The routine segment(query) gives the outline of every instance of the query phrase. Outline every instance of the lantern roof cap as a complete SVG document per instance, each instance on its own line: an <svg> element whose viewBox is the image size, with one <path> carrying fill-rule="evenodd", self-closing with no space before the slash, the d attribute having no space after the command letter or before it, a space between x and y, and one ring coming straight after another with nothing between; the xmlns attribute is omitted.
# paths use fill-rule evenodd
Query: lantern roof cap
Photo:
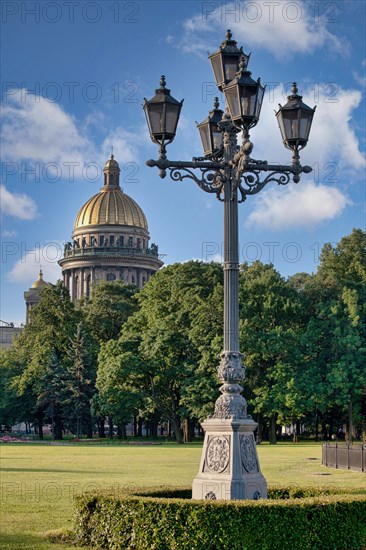
<svg viewBox="0 0 366 550"><path fill-rule="evenodd" d="M219 101L218 97L214 97L214 107L213 109L209 111L208 117L207 117L200 123L195 122L197 126L200 126L208 122L213 122L217 124L221 122L224 112L220 109L219 108Z"/></svg>
<svg viewBox="0 0 366 550"><path fill-rule="evenodd" d="M163 74L160 78L160 88L155 89L155 94L156 94L153 98L148 101L149 104L154 103L161 103L161 102L174 104L178 104L182 103L178 101L170 95L170 89L166 88L166 80L164 75ZM147 102L146 97L145 100Z"/></svg>
<svg viewBox="0 0 366 550"><path fill-rule="evenodd" d="M302 96L297 94L298 90L296 82L293 82L292 87L292 94L290 94L287 98L288 102L283 106L279 105L280 109L283 110L287 110L300 109L312 111L315 111L316 107L315 105L314 109L313 109L307 105L302 101Z"/></svg>

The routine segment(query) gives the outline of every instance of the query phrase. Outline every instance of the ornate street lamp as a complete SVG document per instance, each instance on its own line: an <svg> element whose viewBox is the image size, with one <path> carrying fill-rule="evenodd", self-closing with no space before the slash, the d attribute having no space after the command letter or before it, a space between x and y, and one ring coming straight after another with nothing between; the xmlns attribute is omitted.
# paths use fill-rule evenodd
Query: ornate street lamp
<svg viewBox="0 0 366 550"><path fill-rule="evenodd" d="M302 96L297 94L298 89L295 81L292 87L292 94L288 96L288 102L283 106L279 105L279 109L276 115L284 144L286 148L294 151L298 151L306 146L308 139L314 114L316 107L313 109L302 102Z"/></svg>
<svg viewBox="0 0 366 550"><path fill-rule="evenodd" d="M174 99L170 94L170 90L165 87L166 83L165 77L163 74L160 79L160 88L156 89L156 94L152 99L148 101L144 98L144 110L151 138L153 142L160 145L160 158L166 158L166 145L172 142L175 136L181 109L184 99L180 102Z"/></svg>
<svg viewBox="0 0 366 550"><path fill-rule="evenodd" d="M223 149L223 135L219 125L222 119L223 111L219 109L219 102L217 97L215 97L214 105L214 109L210 111L208 117L200 124L196 123L199 131L203 146L205 156L210 157L214 156Z"/></svg>
<svg viewBox="0 0 366 550"><path fill-rule="evenodd" d="M161 104L161 96L169 93L165 88L165 79L154 99L145 102L144 107L152 140L160 144L160 158L156 160L147 160L146 165L160 168L160 176L164 178L168 169L174 182L190 178L204 191L215 194L218 199L224 203L224 343L218 375L222 383L220 390L223 394L216 400L214 414L202 424L205 431L205 437L199 472L193 483L193 499L255 499L267 497L267 484L260 470L254 436L257 424L247 413L247 402L241 394L240 382L244 377L243 355L239 352L239 295L238 204L260 191L271 181L284 186L292 179L296 184L300 179L300 174L312 172L312 167L300 165L299 149L306 146L314 111L302 103L295 86L288 103L276 113L285 146L293 151L292 165L271 165L265 161L253 160L250 156L253 146L249 139L249 129L258 123L265 88L258 81L254 81L246 69L249 57L242 54L228 30L226 39L215 54L210 56L218 88L224 92L229 107L219 120L218 100L209 115L198 127L202 140L205 157L195 158L191 161L169 161L165 154L165 145L174 138L182 103L171 98L168 105L174 105L173 121L168 132L162 108L155 120L153 104ZM237 136L239 128L243 129L243 139L240 149L237 144Z"/></svg>
<svg viewBox="0 0 366 550"><path fill-rule="evenodd" d="M260 83L260 78L256 81L251 78L251 72L247 71L246 68L244 57L241 57L239 69L234 78L224 89L224 93L232 120L234 124L246 130L246 131L255 126L259 120L260 113L265 89Z"/></svg>
<svg viewBox="0 0 366 550"><path fill-rule="evenodd" d="M250 56L243 53L242 48L238 49L236 40L232 40L232 34L229 29L226 34L226 40L222 43L217 51L209 56L218 89L222 91L224 86L228 84L235 76L239 69L240 58L243 57L246 65L247 66L249 62Z"/></svg>

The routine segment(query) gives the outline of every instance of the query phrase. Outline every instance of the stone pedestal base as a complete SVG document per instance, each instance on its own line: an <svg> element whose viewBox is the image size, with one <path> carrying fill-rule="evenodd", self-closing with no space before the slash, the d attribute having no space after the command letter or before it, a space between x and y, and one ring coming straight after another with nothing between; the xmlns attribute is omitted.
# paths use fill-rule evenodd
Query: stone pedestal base
<svg viewBox="0 0 366 550"><path fill-rule="evenodd" d="M205 435L199 473L193 482L192 499L209 499L234 500L267 498L267 484L260 470L253 431L258 425L251 419L224 419L210 418L203 423Z"/></svg>

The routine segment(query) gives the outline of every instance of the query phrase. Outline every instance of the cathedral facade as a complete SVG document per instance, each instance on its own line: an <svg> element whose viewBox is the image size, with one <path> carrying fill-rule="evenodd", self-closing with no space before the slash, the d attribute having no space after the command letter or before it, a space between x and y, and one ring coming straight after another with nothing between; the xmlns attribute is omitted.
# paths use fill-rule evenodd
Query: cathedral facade
<svg viewBox="0 0 366 550"><path fill-rule="evenodd" d="M100 281L108 281L121 280L128 284L135 284L138 288L142 287L163 264L159 258L157 245L149 243L150 238L147 221L144 213L138 204L130 197L124 193L120 186L120 168L112 153L104 168L104 184L100 191L89 199L82 207L76 217L72 234L72 242L66 242L64 250L64 257L59 261L62 271L63 283L69 290L73 301L81 298L90 296L92 286Z"/></svg>

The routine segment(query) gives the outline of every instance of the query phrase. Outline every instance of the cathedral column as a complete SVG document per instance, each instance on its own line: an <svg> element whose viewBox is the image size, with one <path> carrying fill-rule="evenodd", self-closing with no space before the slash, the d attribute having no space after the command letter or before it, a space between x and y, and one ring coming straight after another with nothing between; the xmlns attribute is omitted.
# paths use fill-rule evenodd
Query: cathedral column
<svg viewBox="0 0 366 550"><path fill-rule="evenodd" d="M72 287L72 291L71 293L73 303L76 299L76 282L75 269L73 269L71 271Z"/></svg>
<svg viewBox="0 0 366 550"><path fill-rule="evenodd" d="M85 286L84 277L85 277L84 268L81 268L80 273L80 287L79 298L82 298L84 295L84 290Z"/></svg>

